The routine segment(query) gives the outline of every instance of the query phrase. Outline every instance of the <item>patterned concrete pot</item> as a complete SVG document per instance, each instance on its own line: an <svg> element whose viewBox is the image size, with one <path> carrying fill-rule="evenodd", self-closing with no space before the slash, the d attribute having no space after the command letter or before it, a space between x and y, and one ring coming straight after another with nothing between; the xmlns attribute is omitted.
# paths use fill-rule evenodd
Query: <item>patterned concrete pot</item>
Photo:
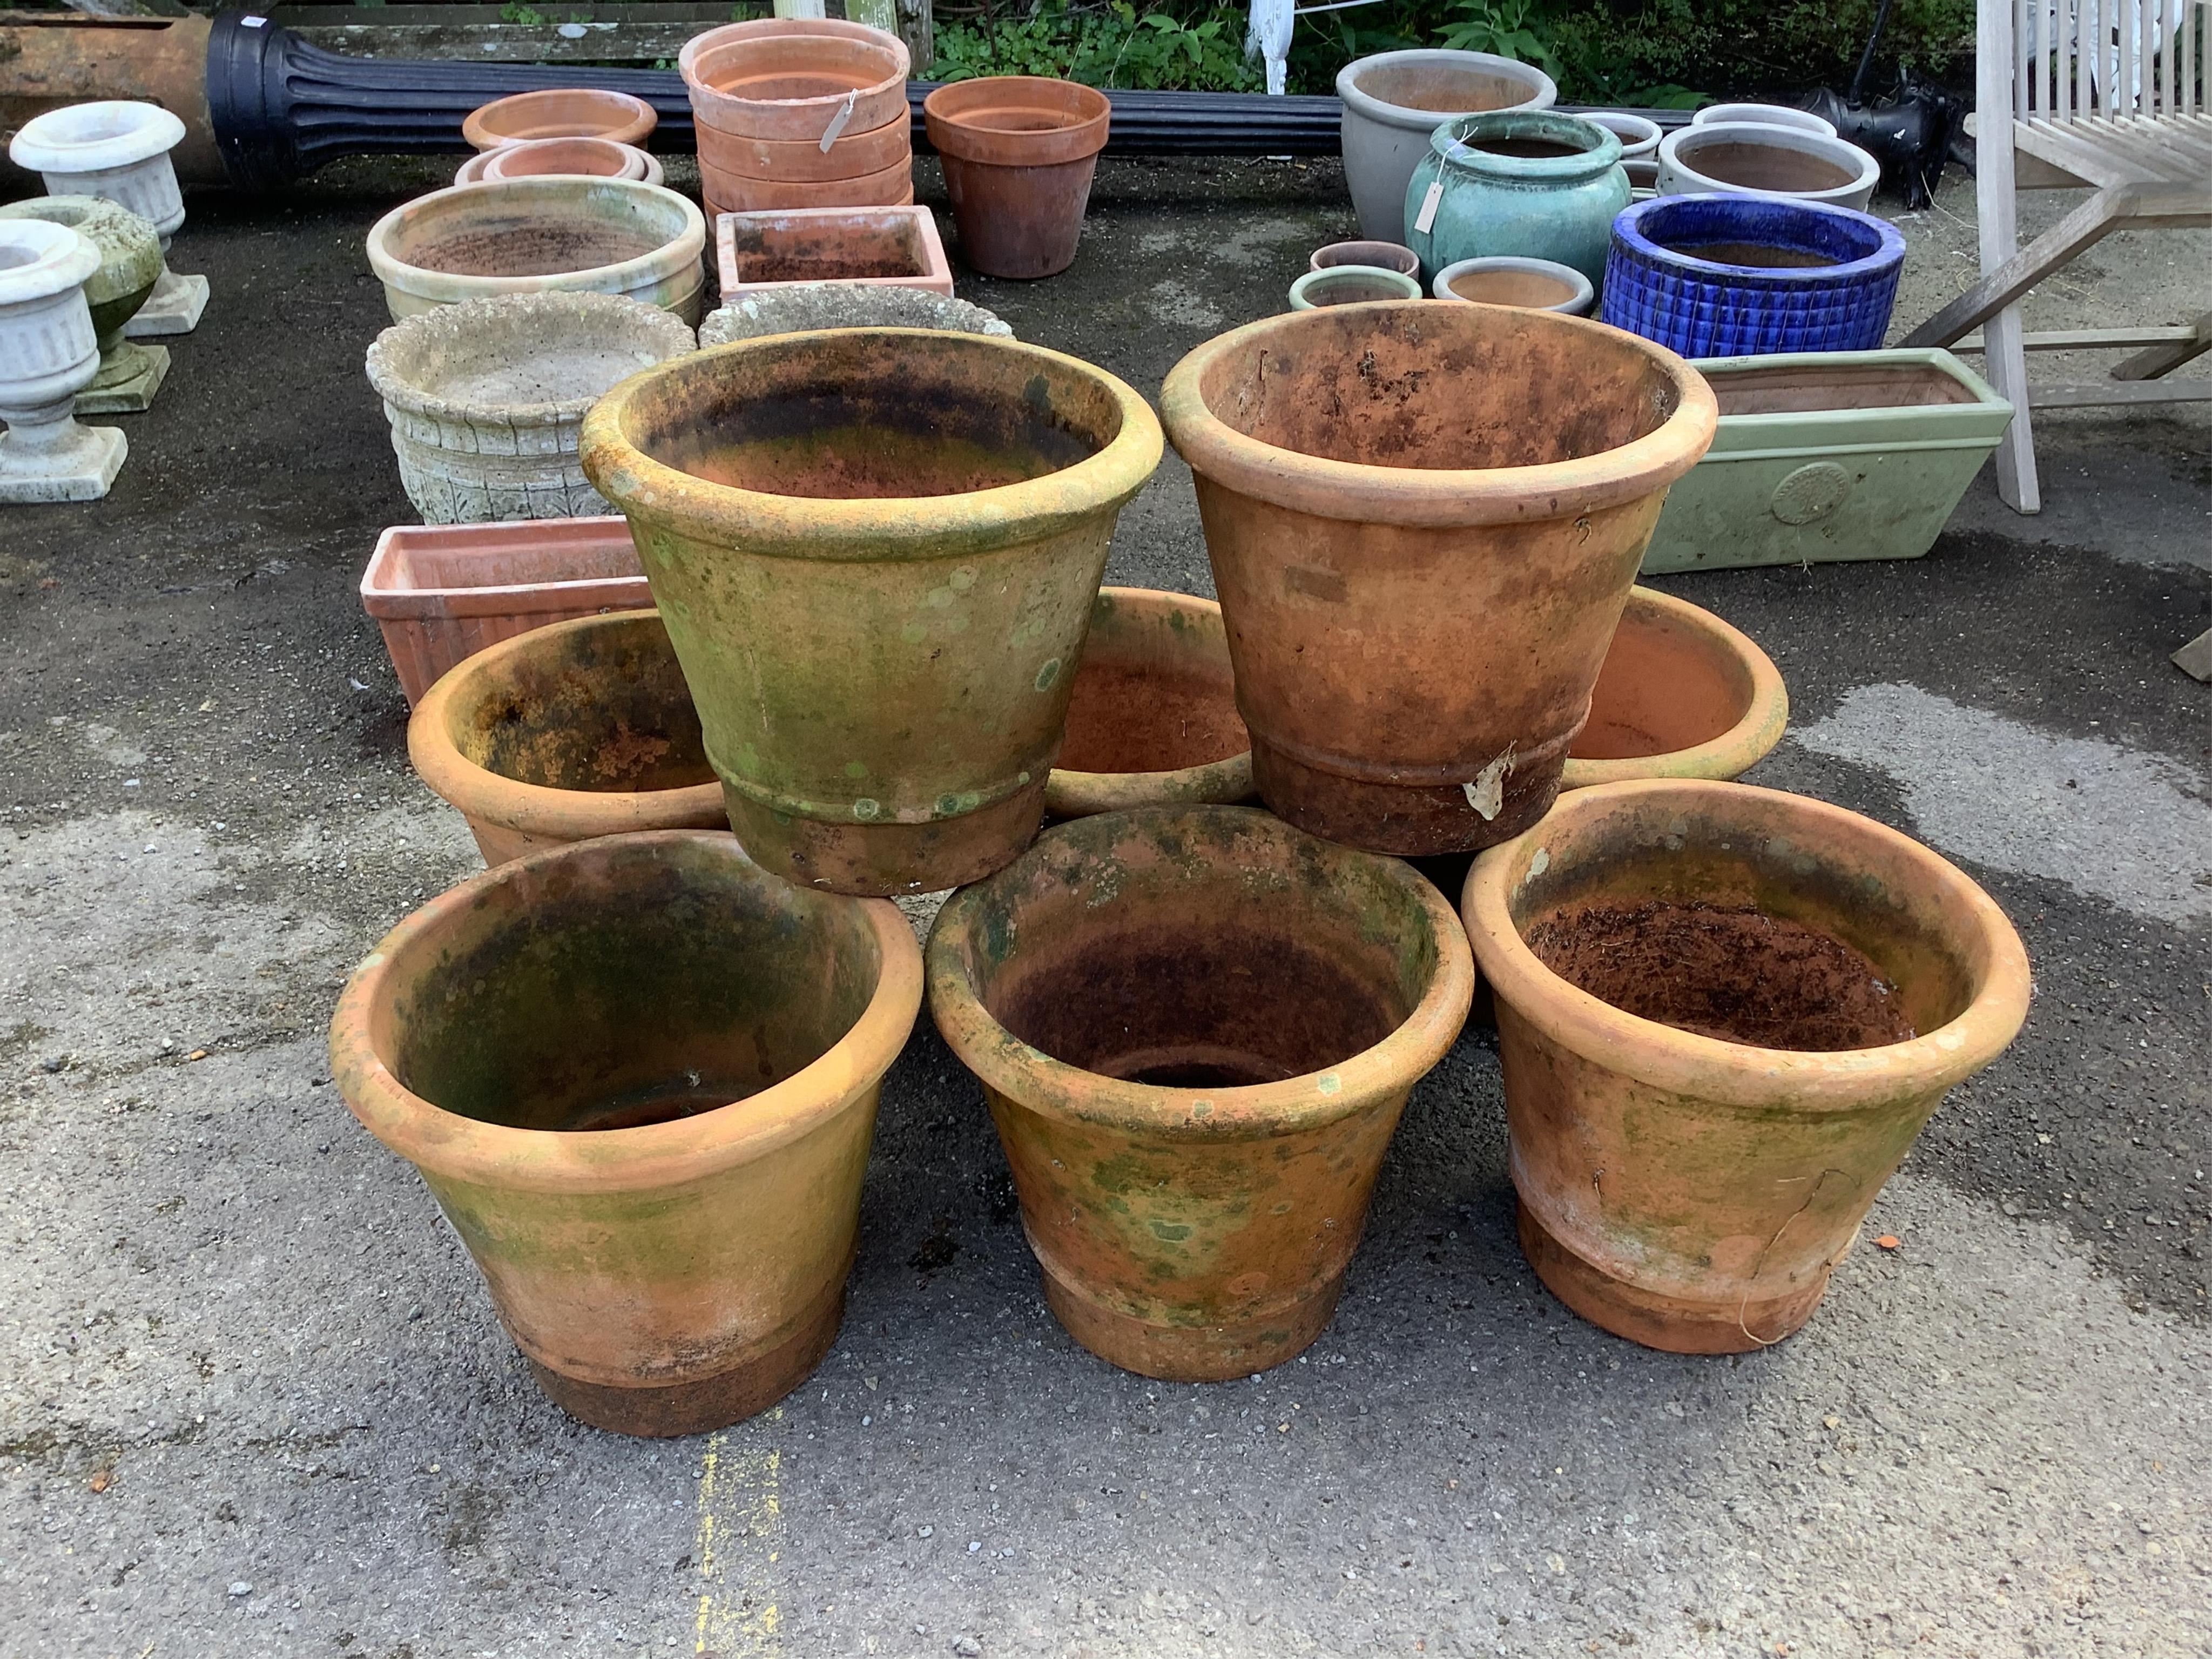
<svg viewBox="0 0 2212 1659"><path fill-rule="evenodd" d="M153 292L125 328L131 338L164 337L191 332L203 314L210 290L205 276L177 276L165 264L171 240L185 222L185 208L170 153L187 135L183 120L155 104L104 100L49 111L24 124L9 143L9 156L18 166L40 173L51 196L90 196L113 202L153 224L166 258Z"/></svg>
<svg viewBox="0 0 2212 1659"><path fill-rule="evenodd" d="M0 206L0 217L33 218L72 228L90 240L101 257L100 267L85 282L84 290L100 354L99 370L92 382L75 398L75 410L81 415L143 411L149 407L170 367L167 348L135 344L125 338L127 325L155 289L163 265L160 241L150 222L112 203L92 197L44 197Z"/></svg>
<svg viewBox="0 0 2212 1659"><path fill-rule="evenodd" d="M99 374L100 349L82 285L101 268L101 255L91 242L70 227L28 218L0 221L0 503L94 500L106 495L127 453L124 434L114 428L82 428L74 418L74 398Z"/></svg>
<svg viewBox="0 0 2212 1659"><path fill-rule="evenodd" d="M333 1074L350 1109L384 1145L414 1164L483 1273L501 1321L552 1400L586 1424L635 1435L696 1434L759 1412L805 1378L836 1336L881 1080L910 1031L921 994L920 955L909 924L894 905L806 892L758 870L727 834L670 830L586 842L505 864L442 895L401 922L360 965L341 996L330 1033Z"/></svg>
<svg viewBox="0 0 2212 1659"><path fill-rule="evenodd" d="M1117 1366L1168 1380L1217 1382L1291 1360L1326 1328L1359 1238L1376 1173L1408 1094L1456 1039L1474 989L1472 960L1448 902L1409 866L1324 842L1249 808L1204 806L1109 813L1054 828L1008 869L952 896L940 913L927 948L930 1009L947 1043L983 1084L1054 1312L1078 1342Z"/></svg>
<svg viewBox="0 0 2212 1659"><path fill-rule="evenodd" d="M578 454L583 416L602 392L642 368L695 349L692 331L668 312L621 296L588 292L509 295L438 307L388 328L368 349L366 372L386 407L404 488L428 525L600 514L607 505L583 473Z"/></svg>
<svg viewBox="0 0 2212 1659"><path fill-rule="evenodd" d="M727 829L720 788L706 759L692 700L657 613L629 611L541 627L477 653L441 678L416 709L409 725L409 756L426 786L463 813L489 866L568 843L611 835L664 829Z"/></svg>
<svg viewBox="0 0 2212 1659"><path fill-rule="evenodd" d="M1584 1318L1646 1346L1687 1353L1746 1352L1784 1340L1809 1319L1875 1197L1949 1089L1990 1064L2018 1031L2029 1003L2029 965L2016 933L1994 902L1960 872L1917 842L1869 819L1807 798L1730 783L1666 780L1608 784L1566 794L1542 823L1476 859L1462 896L1468 933L1495 1000L1522 1249L1546 1285Z"/></svg>
<svg viewBox="0 0 2212 1659"><path fill-rule="evenodd" d="M1484 53L1438 49L1390 52L1357 60L1338 73L1335 88L1343 106L1342 149L1346 175L1364 237L1405 244L1407 183L1420 159L1430 152L1431 137L1440 125L1454 117L1515 109L1548 109L1557 99L1556 86L1543 72L1511 59Z"/></svg>

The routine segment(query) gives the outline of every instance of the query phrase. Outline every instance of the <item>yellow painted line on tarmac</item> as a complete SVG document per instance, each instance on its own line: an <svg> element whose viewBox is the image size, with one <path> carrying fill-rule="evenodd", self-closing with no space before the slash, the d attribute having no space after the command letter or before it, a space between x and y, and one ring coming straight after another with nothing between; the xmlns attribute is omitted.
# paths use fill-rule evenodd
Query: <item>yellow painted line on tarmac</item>
<svg viewBox="0 0 2212 1659"><path fill-rule="evenodd" d="M732 1443L730 1430L710 1436L699 1477L696 1556L700 1577L695 1654L714 1659L756 1659L781 1653L774 1571L781 1549L780 1449ZM783 1417L780 1406L736 1434L769 1430Z"/></svg>

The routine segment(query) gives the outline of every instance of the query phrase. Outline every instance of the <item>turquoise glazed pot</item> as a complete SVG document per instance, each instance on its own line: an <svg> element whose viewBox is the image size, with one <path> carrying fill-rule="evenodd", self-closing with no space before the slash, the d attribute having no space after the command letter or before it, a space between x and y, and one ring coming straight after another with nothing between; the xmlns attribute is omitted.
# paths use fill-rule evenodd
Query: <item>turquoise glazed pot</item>
<svg viewBox="0 0 2212 1659"><path fill-rule="evenodd" d="M1409 183L1406 198L1407 244L1419 256L1427 281L1444 266L1471 258L1508 255L1539 258L1575 268L1596 285L1603 276L1613 218L1631 203L1619 137L1592 122L1549 112L1524 110L1460 117L1438 125Z"/></svg>

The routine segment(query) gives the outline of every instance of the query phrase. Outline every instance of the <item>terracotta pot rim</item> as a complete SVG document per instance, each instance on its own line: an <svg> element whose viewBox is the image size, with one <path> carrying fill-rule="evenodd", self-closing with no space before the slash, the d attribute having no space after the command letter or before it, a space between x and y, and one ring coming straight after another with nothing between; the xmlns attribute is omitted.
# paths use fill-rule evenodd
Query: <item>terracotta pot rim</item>
<svg viewBox="0 0 2212 1659"><path fill-rule="evenodd" d="M1218 336L1187 354L1168 374L1161 394L1161 418L1176 450L1195 471L1225 488L1297 511L1327 519L1421 527L1453 527L1572 517L1638 501L1681 477L1705 453L1717 428L1716 394L1688 362L1666 348L1591 319L1511 307L1409 300L1338 306L1267 317ZM1522 319L1527 327L1582 331L1590 344L1620 341L1650 358L1674 385L1677 406L1656 429L1627 444L1597 454L1531 465L1485 469L1395 468L1332 459L1279 447L1236 431L1207 406L1201 384L1213 363L1270 333L1329 327L1340 319L1370 314L1450 327L1506 319Z"/></svg>
<svg viewBox="0 0 2212 1659"><path fill-rule="evenodd" d="M591 88L546 88L512 94L487 102L471 112L463 124L463 138L481 153L509 143L524 141L524 136L499 132L486 118L489 112L514 109L526 100L550 102L555 99L581 98L605 105L611 125L590 131L563 135L536 134L537 137L601 137L639 148L655 129L659 117L653 104L628 93ZM618 112L628 118L614 120Z"/></svg>
<svg viewBox="0 0 2212 1659"><path fill-rule="evenodd" d="M789 142L815 142L850 99L855 109L872 100L884 100L895 88L902 100L912 71L911 51L897 35L843 19L766 17L725 24L695 35L682 46L678 58L678 74L690 98L696 122L737 138L763 137ZM849 91L800 99L752 100L731 94L704 81L699 68L701 58L726 46L810 37L833 40L842 45L859 44L879 49L889 66L880 80ZM757 133L723 125L716 117L738 119L749 126L760 118L795 129L792 132ZM819 126L806 118L819 116Z"/></svg>
<svg viewBox="0 0 2212 1659"><path fill-rule="evenodd" d="M465 756L449 736L449 705L466 694L473 682L515 655L545 647L570 634L634 623L641 617L660 618L657 609L611 611L555 623L495 643L470 656L439 678L411 713L407 731L410 761L428 788L465 815L529 835L579 841L647 830L721 827L726 821L720 780L664 790L627 792L569 790L529 783L482 767Z"/></svg>
<svg viewBox="0 0 2212 1659"><path fill-rule="evenodd" d="M973 164L1022 167L1064 165L1097 155L1108 141L1112 105L1104 93L1081 83L1046 76L1006 76L980 77L945 83L930 93L924 101L925 128L933 146L940 153ZM1009 94L1044 93L1074 106L1069 125L1046 129L1024 129L994 125L989 118Z"/></svg>
<svg viewBox="0 0 2212 1659"><path fill-rule="evenodd" d="M332 1017L330 1047L333 1076L354 1115L387 1149L447 1181L515 1191L580 1194L650 1189L698 1180L761 1157L813 1131L875 1084L898 1057L918 1013L923 986L921 951L906 916L888 901L820 895L865 906L881 951L882 968L874 993L857 1021L826 1053L783 1081L732 1104L672 1121L628 1128L580 1132L532 1130L493 1124L447 1111L410 1091L393 1076L370 1042L371 1018L396 957L500 886L531 878L556 863L691 841L727 849L727 856L757 870L731 835L696 829L630 833L538 852L487 871L434 897L395 926L350 975Z"/></svg>
<svg viewBox="0 0 2212 1659"><path fill-rule="evenodd" d="M754 555L878 562L981 552L1013 542L1031 543L1124 502L1143 488L1158 465L1164 441L1158 421L1144 398L1119 378L1077 358L1006 337L957 334L925 329L817 330L737 341L656 366L616 386L587 412L581 430L581 463L586 474L609 500L620 501L627 515L708 544L743 544ZM1121 428L1102 449L1072 465L1015 483L944 495L849 499L780 495L710 483L650 458L629 442L623 429L628 408L656 375L687 372L738 353L802 352L826 339L856 334L896 336L934 350L1013 353L1103 385L1119 405Z"/></svg>
<svg viewBox="0 0 2212 1659"><path fill-rule="evenodd" d="M1779 1102L1799 1112L1857 1110L1900 1092L1944 1090L1983 1069L2008 1044L2026 1018L2032 974L2024 947L2004 912L1976 883L1932 849L1876 821L1813 798L1729 781L1644 778L1564 793L1544 821L1477 856L1462 890L1462 916L1481 970L1501 1001L1543 1030L1547 1039L1607 1070L1627 1075L1652 1088L1753 1111L1772 1110ZM1646 1019L1615 1007L1553 972L1528 948L1510 915L1510 900L1550 837L1571 823L1600 818L1615 806L1672 799L1690 808L1735 802L1776 809L1808 824L1826 843L1882 847L1917 868L1967 921L1972 934L1960 943L1975 979L1967 1006L1942 1026L1902 1042L1853 1051L1782 1050L1729 1042Z"/></svg>
<svg viewBox="0 0 2212 1659"><path fill-rule="evenodd" d="M1751 695L1746 713L1730 728L1704 743L1651 756L1602 759L1568 757L1563 773L1563 791L1654 776L1722 781L1732 779L1771 750L1788 726L1789 704L1786 684L1771 659L1748 636L1716 614L1669 593L1639 585L1632 586L1623 617L1640 605L1707 637L1742 665L1751 678Z"/></svg>
<svg viewBox="0 0 2212 1659"><path fill-rule="evenodd" d="M368 234L367 254L374 273L387 288L424 297L424 289L473 298L581 289L617 294L644 282L659 268L669 267L679 272L702 257L707 240L706 217L697 204L672 189L641 181L580 175L529 175L446 187L404 202L380 218ZM555 192L568 195L580 182L596 191L647 193L646 200L674 204L682 228L653 250L617 263L533 276L500 276L439 272L404 262L387 247L403 215L441 210L449 199L484 202L491 192L506 192L524 197Z"/></svg>
<svg viewBox="0 0 2212 1659"><path fill-rule="evenodd" d="M1322 841L1259 809L1231 805L1144 808L1086 817L1050 830L1001 871L954 894L939 912L927 947L930 1009L941 1035L958 1059L988 1086L1027 1110L1153 1138L1212 1142L1266 1139L1319 1128L1403 1091L1431 1071L1457 1039L1471 1006L1476 971L1473 955L1448 898L1403 861ZM1365 861L1389 866L1388 878L1419 904L1436 938L1437 962L1430 981L1412 1013L1382 1041L1322 1071L1261 1085L1218 1088L1174 1088L1123 1081L1085 1071L1033 1048L1005 1028L985 1007L961 963L962 948L987 888L1020 872L1040 844L1054 836L1105 834L1126 820L1231 814L1279 835L1312 842L1336 864Z"/></svg>

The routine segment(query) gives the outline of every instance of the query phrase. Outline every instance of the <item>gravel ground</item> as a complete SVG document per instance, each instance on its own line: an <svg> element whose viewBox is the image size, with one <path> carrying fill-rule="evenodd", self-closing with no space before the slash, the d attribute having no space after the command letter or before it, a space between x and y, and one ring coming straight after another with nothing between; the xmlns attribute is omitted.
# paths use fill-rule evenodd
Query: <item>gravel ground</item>
<svg viewBox="0 0 2212 1659"><path fill-rule="evenodd" d="M1804 1334L1759 1355L1706 1361L1652 1354L1581 1324L1540 1291L1513 1244L1494 1039L1474 1028L1413 1099L1336 1322L1305 1358L1249 1383L1174 1388L1118 1373L1074 1347L1045 1311L980 1092L923 1024L886 1085L844 1333L816 1378L767 1415L700 1440L637 1443L579 1428L541 1399L419 1181L357 1127L328 1083L322 1036L338 983L393 919L475 866L463 829L406 768L404 702L353 588L378 527L410 518L359 357L385 317L360 246L373 219L442 169L349 163L276 203L198 198L175 262L212 276L215 296L105 502L0 514L0 1138L9 1190L0 1277L0 1654L32 1656L912 1655L2201 1655L2212 1650L2206 1170L2212 1167L2212 696L2165 660L2205 623L2212 545L2212 428L2201 415L2066 414L2041 422L2047 513L2017 520L1984 481L1922 562L1710 574L1666 584L1749 630L1790 682L1794 734L1754 775L1898 823L1961 861L2015 917L2037 967L2037 1005L2013 1050L1949 1101L1874 1212L1902 1248L1855 1254ZM1274 308L1309 246L1351 228L1333 165L1109 164L1076 270L1029 288L963 278L963 293L1147 391L1198 340ZM2200 312L2212 236L2115 237L2033 303L2032 325L2174 319ZM1189 478L1173 459L1121 522L1110 579L1209 591ZM1971 279L1971 191L1954 179L1933 211L1915 216L1899 332Z"/></svg>

